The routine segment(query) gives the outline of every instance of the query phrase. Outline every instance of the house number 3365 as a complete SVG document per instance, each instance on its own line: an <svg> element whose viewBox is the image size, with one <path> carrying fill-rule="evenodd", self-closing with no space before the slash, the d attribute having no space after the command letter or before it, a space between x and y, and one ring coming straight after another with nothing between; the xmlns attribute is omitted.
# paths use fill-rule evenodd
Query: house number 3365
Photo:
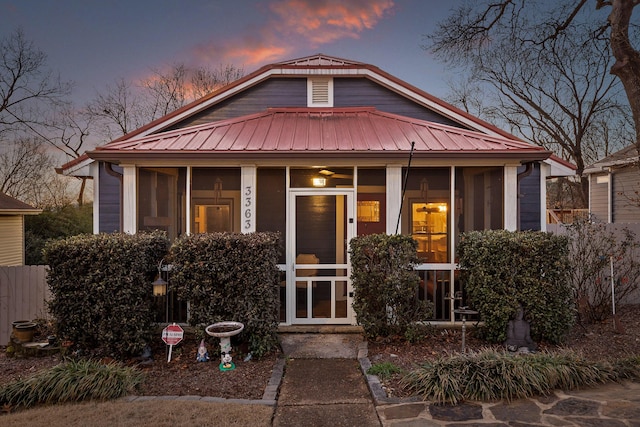
<svg viewBox="0 0 640 427"><path fill-rule="evenodd" d="M243 197L244 197L244 208L245 206L244 215L244 229L249 230L252 226L252 186L246 186Z"/></svg>

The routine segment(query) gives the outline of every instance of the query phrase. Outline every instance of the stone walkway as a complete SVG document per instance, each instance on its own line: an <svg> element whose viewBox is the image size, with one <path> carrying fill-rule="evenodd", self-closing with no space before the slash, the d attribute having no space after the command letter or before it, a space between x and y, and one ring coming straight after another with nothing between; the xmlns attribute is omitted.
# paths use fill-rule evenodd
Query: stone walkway
<svg viewBox="0 0 640 427"><path fill-rule="evenodd" d="M364 376L380 422L384 427L443 426L477 426L481 427L514 426L547 426L640 427L640 383L631 382L606 384L574 391L555 391L551 396L542 396L508 402L467 402L456 405L443 405L413 400L403 401L387 398L378 377L365 374L371 365L367 355L367 347L360 334L291 334L284 337L281 342L284 353L295 360L290 367L301 367L310 362L304 359L311 357L332 359L319 372L320 377L324 371L327 381L324 393L331 397L342 393L341 388L360 387L348 365L343 365L334 358L358 359L360 373L354 374ZM361 415L365 412L358 412L363 418L346 418L351 424L344 424L334 420L339 425L351 425L358 426L379 425L373 417ZM287 366L277 405L279 410L287 405L287 375L291 372ZM299 377L298 392L304 393L304 384L313 384L316 380L308 372ZM335 377L329 373L339 365L344 370ZM322 423L328 417L314 418L320 425L332 425ZM345 376L351 377L349 381L340 381ZM316 409L330 409L317 405ZM366 405L357 410L364 411ZM279 426L296 424L275 424ZM312 423L296 425L317 425Z"/></svg>
<svg viewBox="0 0 640 427"><path fill-rule="evenodd" d="M536 426L640 427L640 382L613 383L574 391L555 391L551 396L522 399L510 402L467 402L456 405L440 405L415 399L401 400L387 397L377 377L365 374L371 365L367 355L367 347L360 334L303 334L280 334L281 345L287 358L278 361L262 399L253 401L192 396L130 396L124 399L130 401L160 399L197 400L216 402L255 404L275 406L274 427L298 426L427 427L447 426L452 427L475 426L479 427Z"/></svg>
<svg viewBox="0 0 640 427"><path fill-rule="evenodd" d="M556 391L552 396L523 399L510 402L484 403L470 402L457 405L437 405L427 402L417 402L376 406L383 426L458 426L566 426L621 427L640 426L640 383L627 382L623 384L607 384L588 389L570 392Z"/></svg>

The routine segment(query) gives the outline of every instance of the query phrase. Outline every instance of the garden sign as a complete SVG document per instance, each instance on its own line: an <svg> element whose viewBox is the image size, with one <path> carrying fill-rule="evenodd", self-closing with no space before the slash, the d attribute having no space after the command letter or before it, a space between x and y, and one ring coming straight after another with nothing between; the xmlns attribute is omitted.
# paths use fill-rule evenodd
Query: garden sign
<svg viewBox="0 0 640 427"><path fill-rule="evenodd" d="M162 339L169 347L168 360L166 361L170 363L172 351L172 347L182 341L184 335L184 331L180 325L175 324L169 325L163 329L162 334Z"/></svg>

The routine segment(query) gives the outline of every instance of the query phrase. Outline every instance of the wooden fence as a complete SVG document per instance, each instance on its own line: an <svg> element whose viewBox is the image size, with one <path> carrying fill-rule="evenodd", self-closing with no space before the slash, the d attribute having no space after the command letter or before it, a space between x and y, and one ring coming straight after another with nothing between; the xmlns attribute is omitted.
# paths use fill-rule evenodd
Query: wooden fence
<svg viewBox="0 0 640 427"><path fill-rule="evenodd" d="M0 266L0 345L7 345L9 341L13 322L19 320L45 319L49 317L46 304L50 294L46 279L47 266Z"/></svg>

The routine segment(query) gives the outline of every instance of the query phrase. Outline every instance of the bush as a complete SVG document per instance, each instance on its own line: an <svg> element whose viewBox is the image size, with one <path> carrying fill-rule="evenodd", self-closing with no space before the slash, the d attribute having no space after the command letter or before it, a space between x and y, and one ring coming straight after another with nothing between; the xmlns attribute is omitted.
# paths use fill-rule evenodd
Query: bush
<svg viewBox="0 0 640 427"><path fill-rule="evenodd" d="M509 400L528 397L535 395L549 395L553 389L571 390L580 387L615 381L621 378L638 378L640 371L636 364L633 370L634 360L621 360L613 364L589 361L577 354L569 352L559 353L539 353L515 356L507 353L485 350L477 353L458 354L440 358L424 364L407 374L402 380L403 386L417 394L425 400L434 400L441 403L455 403L465 400L493 401L501 399Z"/></svg>
<svg viewBox="0 0 640 427"><path fill-rule="evenodd" d="M92 220L92 204L82 206L66 205L61 207L47 208L39 215L29 215L25 216L25 265L40 265L45 264L43 250L48 241L83 234L88 234L92 232L93 225Z"/></svg>
<svg viewBox="0 0 640 427"><path fill-rule="evenodd" d="M574 306L569 279L568 241L566 237L540 232L511 232L502 230L465 232L458 246L458 251L461 274L469 305L479 311L484 323L482 331L489 342L503 342L506 338L506 331L509 320L513 317L519 306L523 307L526 318L531 324L531 335L534 340L547 340L553 343L559 343L574 323Z"/></svg>
<svg viewBox="0 0 640 427"><path fill-rule="evenodd" d="M100 351L120 359L140 354L151 339L154 327L154 319L151 283L160 260L167 252L169 243L163 232L148 234L108 234L75 236L63 240L50 242L45 249L45 258L49 266L48 281L52 294L49 309L55 320L59 338L72 341L75 348L85 352Z"/></svg>
<svg viewBox="0 0 640 427"><path fill-rule="evenodd" d="M0 405L11 407L29 408L38 404L52 404L68 402L77 402L85 400L104 400L120 398L129 394L141 383L143 377L141 372L133 368L122 366L116 363L105 364L91 360L70 361L70 360L33 376L6 384L0 387Z"/></svg>
<svg viewBox="0 0 640 427"><path fill-rule="evenodd" d="M611 262L613 262L613 281L615 285L615 301L619 303L638 289L640 282L640 243L633 232L625 227L617 231L606 224L596 223L586 220L581 220L567 226L567 235L570 240L571 282L578 305L580 320L588 323L605 320L612 311L611 270Z"/></svg>
<svg viewBox="0 0 640 427"><path fill-rule="evenodd" d="M431 305L426 301L421 301L416 297L420 279L413 269L419 261L416 250L418 244L410 236L396 235L373 234L354 238L350 243L352 270L351 278L354 290L354 299L353 306L359 324L363 327L365 335L370 338L395 334L405 335L416 321L427 320L431 315Z"/></svg>
<svg viewBox="0 0 640 427"><path fill-rule="evenodd" d="M190 324L205 327L210 324L222 321L234 321L241 322L246 326L238 339L247 341L253 356L259 357L272 349L277 343L279 296L278 244L279 235L275 233L255 233L247 234L225 233L212 233L180 237L174 244L171 251L172 265L172 284L181 300L190 302Z"/></svg>

